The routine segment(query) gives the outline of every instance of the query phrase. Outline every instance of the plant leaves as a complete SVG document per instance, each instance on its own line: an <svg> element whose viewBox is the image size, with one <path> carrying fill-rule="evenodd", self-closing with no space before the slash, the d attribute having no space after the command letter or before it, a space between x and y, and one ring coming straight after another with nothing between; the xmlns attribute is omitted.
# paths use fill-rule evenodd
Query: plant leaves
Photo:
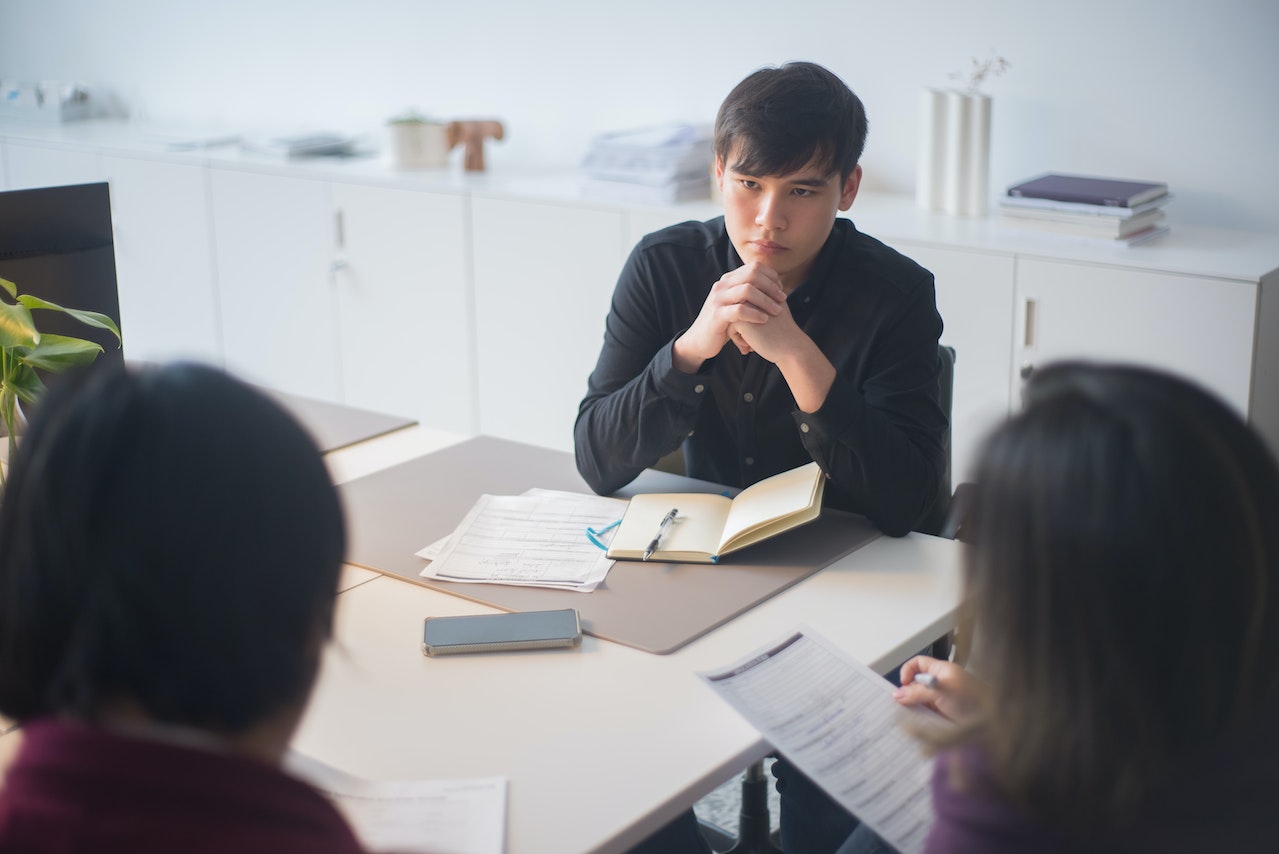
<svg viewBox="0 0 1279 854"><path fill-rule="evenodd" d="M16 299L17 296L16 284L0 276L0 285L12 298Z"/></svg>
<svg viewBox="0 0 1279 854"><path fill-rule="evenodd" d="M15 305L0 301L0 347L8 348L17 347L34 347L40 338L30 313L24 305Z"/></svg>
<svg viewBox="0 0 1279 854"><path fill-rule="evenodd" d="M45 334L34 348L18 358L22 363L31 367L57 373L73 367L90 363L104 350L100 345L94 342L72 337L50 334Z"/></svg>
<svg viewBox="0 0 1279 854"><path fill-rule="evenodd" d="M33 368L21 363L15 367L10 377L6 377L0 387L0 394L12 394L22 401L28 403L34 403L47 389Z"/></svg>
<svg viewBox="0 0 1279 854"><path fill-rule="evenodd" d="M86 310L67 308L28 294L24 294L16 297L19 303L30 309L41 309L57 311L68 315L85 325L110 330L119 341L121 337L119 330L115 322L105 314Z"/></svg>

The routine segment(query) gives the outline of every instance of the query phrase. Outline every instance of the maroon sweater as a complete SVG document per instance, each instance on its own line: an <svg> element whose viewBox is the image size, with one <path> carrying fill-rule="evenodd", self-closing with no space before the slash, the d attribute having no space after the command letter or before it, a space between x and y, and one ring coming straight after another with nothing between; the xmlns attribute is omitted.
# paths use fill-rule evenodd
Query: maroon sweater
<svg viewBox="0 0 1279 854"><path fill-rule="evenodd" d="M0 785L0 850L36 854L159 852L260 854L298 851L310 854L363 854L364 850L338 812L312 788L269 765L240 757L127 737L89 725L37 720L24 726L22 746Z"/></svg>

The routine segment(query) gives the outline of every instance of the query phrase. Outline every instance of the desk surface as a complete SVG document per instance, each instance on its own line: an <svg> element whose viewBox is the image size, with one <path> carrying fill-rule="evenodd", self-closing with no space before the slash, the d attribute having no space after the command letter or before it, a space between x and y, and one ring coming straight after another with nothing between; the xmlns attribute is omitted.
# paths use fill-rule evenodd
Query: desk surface
<svg viewBox="0 0 1279 854"><path fill-rule="evenodd" d="M959 593L960 543L914 534L902 539L880 538L670 655L658 656L587 636L580 650L527 652L430 659L419 652L421 621L427 615L493 612L493 608L365 570L348 569L337 602L335 630L312 701L294 741L296 748L346 771L376 780L495 776L508 778L507 854L564 854L624 851L769 750L756 731L699 681L695 673L718 668L804 624L883 673L952 626ZM417 426L327 456L334 481L352 479L466 438ZM0 737L0 768L18 740L17 734Z"/></svg>
<svg viewBox="0 0 1279 854"><path fill-rule="evenodd" d="M327 453L378 437L417 424L414 419L381 413L350 406L312 399L264 388L266 392L295 416L310 433L323 453Z"/></svg>
<svg viewBox="0 0 1279 854"><path fill-rule="evenodd" d="M770 749L757 733L697 679L696 672L719 667L799 626L809 625L882 673L951 627L958 598L960 544L915 534L903 539L880 538L670 655L657 656L587 636L580 650L527 652L429 659L419 651L421 622L424 616L489 612L494 609L390 577L376 577L339 595L334 642L327 654L312 703L294 742L300 750L352 773L380 780L500 775L509 778L508 853L622 852ZM372 466L395 461L387 451Z"/></svg>
<svg viewBox="0 0 1279 854"><path fill-rule="evenodd" d="M827 508L817 520L711 564L617 561L604 583L591 593L511 585L472 584L421 578L425 562L414 554L423 546L451 534L481 494L517 495L536 487L589 493L569 453L481 436L341 485L340 493L347 512L348 562L507 611L578 609L585 633L649 652L667 654L881 535L863 518ZM713 492L723 488L706 482L650 471L628 486L625 492ZM581 548L592 548L581 533Z"/></svg>

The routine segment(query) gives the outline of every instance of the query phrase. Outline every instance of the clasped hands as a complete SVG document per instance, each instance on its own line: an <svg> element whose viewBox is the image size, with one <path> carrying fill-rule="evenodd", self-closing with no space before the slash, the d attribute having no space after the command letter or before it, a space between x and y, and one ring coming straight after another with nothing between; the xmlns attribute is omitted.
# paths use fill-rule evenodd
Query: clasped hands
<svg viewBox="0 0 1279 854"><path fill-rule="evenodd" d="M786 304L786 292L776 271L759 262L750 262L724 275L713 286L692 326L675 343L677 367L688 372L695 372L703 362L717 355L726 341L732 341L742 354L754 352L776 365L799 344L810 340L796 324Z"/></svg>
<svg viewBox="0 0 1279 854"><path fill-rule="evenodd" d="M688 374L697 372L705 361L717 355L727 341L732 341L744 355L753 352L779 367L799 410L812 413L821 408L835 380L835 368L814 342L796 323L786 303L786 291L777 272L764 264L752 262L722 276L713 286L693 324L673 344L673 355L675 368Z"/></svg>

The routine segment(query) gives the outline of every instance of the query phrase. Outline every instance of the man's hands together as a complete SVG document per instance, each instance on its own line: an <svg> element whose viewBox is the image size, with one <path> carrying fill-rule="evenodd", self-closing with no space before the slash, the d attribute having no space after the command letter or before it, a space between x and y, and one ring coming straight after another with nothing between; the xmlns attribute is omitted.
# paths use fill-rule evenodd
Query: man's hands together
<svg viewBox="0 0 1279 854"><path fill-rule="evenodd" d="M780 369L799 408L806 412L815 412L822 406L835 378L835 368L812 340L796 323L786 303L786 292L777 271L759 262L751 262L724 275L713 286L693 324L673 344L674 367L686 373L696 373L705 361L717 355L727 341L732 341L742 354L754 352Z"/></svg>
<svg viewBox="0 0 1279 854"><path fill-rule="evenodd" d="M687 373L695 373L704 362L718 354L726 341L732 340L743 354L755 350L768 359L765 352L754 347L736 327L743 326L762 327L783 315L795 332L803 334L795 325L785 304L786 294L778 274L763 264L751 262L725 274L713 286L692 326L676 340L674 347L675 367Z"/></svg>

